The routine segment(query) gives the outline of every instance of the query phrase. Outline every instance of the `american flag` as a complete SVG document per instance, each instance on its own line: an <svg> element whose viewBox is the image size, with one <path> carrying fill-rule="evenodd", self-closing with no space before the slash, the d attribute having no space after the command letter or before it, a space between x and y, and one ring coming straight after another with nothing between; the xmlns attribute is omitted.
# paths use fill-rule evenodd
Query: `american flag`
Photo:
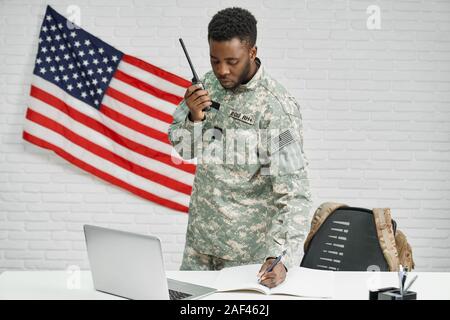
<svg viewBox="0 0 450 320"><path fill-rule="evenodd" d="M40 30L38 51L31 84L30 98L22 137L29 142L52 151L76 166L102 179L144 198L177 211L187 212L196 168L194 164L183 160L174 152L168 138L168 129L174 112L190 82L182 78L135 57L125 54L78 27L48 6Z"/></svg>

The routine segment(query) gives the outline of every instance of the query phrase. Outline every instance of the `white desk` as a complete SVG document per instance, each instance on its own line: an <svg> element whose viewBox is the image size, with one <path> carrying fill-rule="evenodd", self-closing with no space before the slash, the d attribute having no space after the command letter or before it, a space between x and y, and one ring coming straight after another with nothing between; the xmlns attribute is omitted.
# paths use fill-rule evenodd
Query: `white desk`
<svg viewBox="0 0 450 320"><path fill-rule="evenodd" d="M93 287L90 271L80 271L79 288L69 289L67 285L70 275L64 271L6 271L0 275L0 299L121 299L118 297L95 291ZM391 286L397 286L397 274L386 272L375 273L359 272L335 272L335 290L334 299L368 299L368 288L377 288ZM412 289L418 293L418 299L441 299L450 300L450 273L437 273L419 272L410 274L408 279L415 274L419 276ZM177 280L190 282L211 287L218 273L213 271L168 271L167 276ZM225 293L216 293L205 298L206 299L231 300L266 299L302 299L299 297L295 297L274 295L268 296L262 294L250 292L227 292Z"/></svg>

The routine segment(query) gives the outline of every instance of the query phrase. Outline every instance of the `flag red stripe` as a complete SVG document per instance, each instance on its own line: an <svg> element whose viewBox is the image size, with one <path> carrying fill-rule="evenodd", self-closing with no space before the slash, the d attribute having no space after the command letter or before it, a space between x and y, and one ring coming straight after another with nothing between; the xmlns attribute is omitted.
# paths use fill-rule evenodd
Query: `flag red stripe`
<svg viewBox="0 0 450 320"><path fill-rule="evenodd" d="M148 93L153 96L166 101L175 105L178 105L182 100L182 98L178 96L159 89L132 76L125 73L121 70L117 69L113 77L124 82L136 88Z"/></svg>
<svg viewBox="0 0 450 320"><path fill-rule="evenodd" d="M151 73L159 77L182 87L186 88L190 86L192 83L174 74L159 68L149 63L135 57L123 54L122 60L139 68L146 71Z"/></svg>
<svg viewBox="0 0 450 320"><path fill-rule="evenodd" d="M37 87L33 86L31 90L30 95L68 114L73 118L78 120L80 122L95 126L97 131L103 133L106 128L112 136L111 137L118 135L100 122L89 117L68 105L63 101L54 96L47 92ZM155 134L156 130L148 128L150 129L142 133L149 137L160 141L163 143L170 145L166 133L165 137L162 137L161 133Z"/></svg>
<svg viewBox="0 0 450 320"><path fill-rule="evenodd" d="M79 135L70 129L55 121L37 112L30 108L28 108L26 118L51 130L59 134L72 142L98 156L115 164L120 167L144 178L155 182L156 183L185 194L189 196L192 191L192 187L188 185L143 167L132 162L102 147Z"/></svg>
<svg viewBox="0 0 450 320"><path fill-rule="evenodd" d="M66 160L80 168L104 180L127 190L141 197L167 207L179 211L187 213L189 208L178 203L160 197L131 185L90 165L68 153L62 149L50 143L32 135L24 131L23 134L23 139L43 148L51 150Z"/></svg>
<svg viewBox="0 0 450 320"><path fill-rule="evenodd" d="M102 104L99 111L106 116L115 121L133 129L134 130L141 133L152 137L167 144L171 144L168 138L168 134L157 130L151 127L146 126L141 123L122 114L118 112L103 104Z"/></svg>
<svg viewBox="0 0 450 320"><path fill-rule="evenodd" d="M115 142L129 149L148 157L171 166L189 173L195 174L196 166L190 163L183 162L178 164L173 162L171 156L150 148L142 145L123 136L118 134L107 127L100 122L87 116L79 111L73 108L52 95L34 86L31 87L30 95L59 110L63 112L75 120L100 133L106 136Z"/></svg>
<svg viewBox="0 0 450 320"><path fill-rule="evenodd" d="M170 124L174 121L172 116L168 114L158 110L135 99L115 89L110 86L106 92L107 95L135 109L149 116Z"/></svg>

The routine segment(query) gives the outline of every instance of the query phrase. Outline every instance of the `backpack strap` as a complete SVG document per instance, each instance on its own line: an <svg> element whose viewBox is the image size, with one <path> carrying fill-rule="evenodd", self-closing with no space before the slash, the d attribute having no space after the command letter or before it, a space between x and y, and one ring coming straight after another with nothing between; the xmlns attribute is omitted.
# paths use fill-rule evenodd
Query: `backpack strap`
<svg viewBox="0 0 450 320"><path fill-rule="evenodd" d="M348 207L347 205L339 203L329 202L325 202L320 205L316 210L313 216L309 233L304 243L304 252L306 253L308 249L311 240L319 229L324 221L337 209L343 207Z"/></svg>
<svg viewBox="0 0 450 320"><path fill-rule="evenodd" d="M380 245L384 256L388 264L390 271L399 271L399 262L398 253L396 245L395 238L393 230L390 209L388 208L374 208L373 210L374 220L375 218L376 229Z"/></svg>
<svg viewBox="0 0 450 320"><path fill-rule="evenodd" d="M395 237L396 245L398 252L399 259L399 263L403 266L409 267L408 268L408 270L413 270L415 266L414 259L413 261L412 249L406 238L405 234L399 230L396 231Z"/></svg>

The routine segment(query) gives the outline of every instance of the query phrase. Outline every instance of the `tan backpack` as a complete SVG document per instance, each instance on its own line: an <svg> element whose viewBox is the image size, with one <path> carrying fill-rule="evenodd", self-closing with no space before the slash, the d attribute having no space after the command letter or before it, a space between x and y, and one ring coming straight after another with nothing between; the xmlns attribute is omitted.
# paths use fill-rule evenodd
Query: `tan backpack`
<svg viewBox="0 0 450 320"><path fill-rule="evenodd" d="M374 217L378 239L383 254L389 267L389 271L398 271L400 265L406 267L410 270L414 269L414 264L411 247L407 241L406 236L399 230L394 231L390 209L388 208L374 208L372 211ZM339 203L325 202L318 207L312 219L310 231L304 243L304 251L307 252L311 241L314 236L326 219L336 210L340 208L348 207L347 205Z"/></svg>

